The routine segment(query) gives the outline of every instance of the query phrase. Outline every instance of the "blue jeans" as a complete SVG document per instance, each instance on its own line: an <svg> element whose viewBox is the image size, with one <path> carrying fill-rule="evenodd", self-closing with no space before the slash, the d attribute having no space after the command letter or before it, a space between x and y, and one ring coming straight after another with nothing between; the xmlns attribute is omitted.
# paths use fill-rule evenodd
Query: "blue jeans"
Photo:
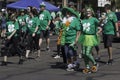
<svg viewBox="0 0 120 80"><path fill-rule="evenodd" d="M73 57L77 55L77 51L75 50L74 49L72 46L68 46L71 44L65 44L65 52L67 59L71 59L71 57Z"/></svg>

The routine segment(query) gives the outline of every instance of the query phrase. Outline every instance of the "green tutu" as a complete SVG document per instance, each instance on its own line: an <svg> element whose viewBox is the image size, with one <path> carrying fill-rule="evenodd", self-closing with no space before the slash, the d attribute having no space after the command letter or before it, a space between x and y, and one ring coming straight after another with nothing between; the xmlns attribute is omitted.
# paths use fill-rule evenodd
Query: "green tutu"
<svg viewBox="0 0 120 80"><path fill-rule="evenodd" d="M78 42L84 46L94 46L99 45L100 41L100 40L99 36L95 35L87 35L81 34L81 36L79 38Z"/></svg>

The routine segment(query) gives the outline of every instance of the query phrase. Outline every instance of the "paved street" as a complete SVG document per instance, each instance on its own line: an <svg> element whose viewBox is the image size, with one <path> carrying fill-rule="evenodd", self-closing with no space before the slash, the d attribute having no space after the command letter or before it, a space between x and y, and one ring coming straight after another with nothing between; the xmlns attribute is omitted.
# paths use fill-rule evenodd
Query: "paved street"
<svg viewBox="0 0 120 80"><path fill-rule="evenodd" d="M101 56L101 61L99 63L99 71L96 73L87 74L83 74L81 71L84 67L83 59L79 59L80 63L80 70L71 72L66 71L62 65L62 58L58 59L55 59L51 56L56 53L56 37L54 36L55 37L51 37L51 42L50 47L51 45L51 50L50 52L46 52L45 49L45 43L43 43L42 51L40 59L34 60L36 59L31 59L34 58L36 55L36 53L31 54L30 57L32 57L32 58L26 61L25 61L23 65L18 65L18 57L14 56L15 57L9 57L9 61L8 66L0 66L0 80L120 80L120 43L114 42L113 45L113 53L114 63L112 65L108 65L104 63L107 62L108 59L107 54L107 50L103 48L103 43L101 43L100 47L101 51L100 51L102 58ZM78 47L78 53L80 53L80 47ZM0 57L0 61L2 61L2 57ZM96 54L95 50L93 50L94 52L94 54Z"/></svg>

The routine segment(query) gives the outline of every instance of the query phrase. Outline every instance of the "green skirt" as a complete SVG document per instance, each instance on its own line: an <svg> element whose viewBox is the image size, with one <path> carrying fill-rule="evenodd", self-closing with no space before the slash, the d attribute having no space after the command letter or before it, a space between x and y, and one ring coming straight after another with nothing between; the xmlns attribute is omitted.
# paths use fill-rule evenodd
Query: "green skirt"
<svg viewBox="0 0 120 80"><path fill-rule="evenodd" d="M84 46L95 46L99 45L100 41L100 40L99 36L95 35L87 35L81 34L81 36L79 38L78 42Z"/></svg>

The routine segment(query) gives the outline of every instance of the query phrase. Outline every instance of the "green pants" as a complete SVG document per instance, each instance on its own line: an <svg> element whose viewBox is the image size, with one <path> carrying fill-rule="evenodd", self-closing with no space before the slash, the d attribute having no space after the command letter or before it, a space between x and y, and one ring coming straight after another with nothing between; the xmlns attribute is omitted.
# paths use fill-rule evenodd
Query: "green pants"
<svg viewBox="0 0 120 80"><path fill-rule="evenodd" d="M92 54L91 53L93 47L91 46L83 46L82 48L84 61L85 62L85 66L88 68L90 68L89 62L90 60L93 64L94 66L96 63L96 62Z"/></svg>

